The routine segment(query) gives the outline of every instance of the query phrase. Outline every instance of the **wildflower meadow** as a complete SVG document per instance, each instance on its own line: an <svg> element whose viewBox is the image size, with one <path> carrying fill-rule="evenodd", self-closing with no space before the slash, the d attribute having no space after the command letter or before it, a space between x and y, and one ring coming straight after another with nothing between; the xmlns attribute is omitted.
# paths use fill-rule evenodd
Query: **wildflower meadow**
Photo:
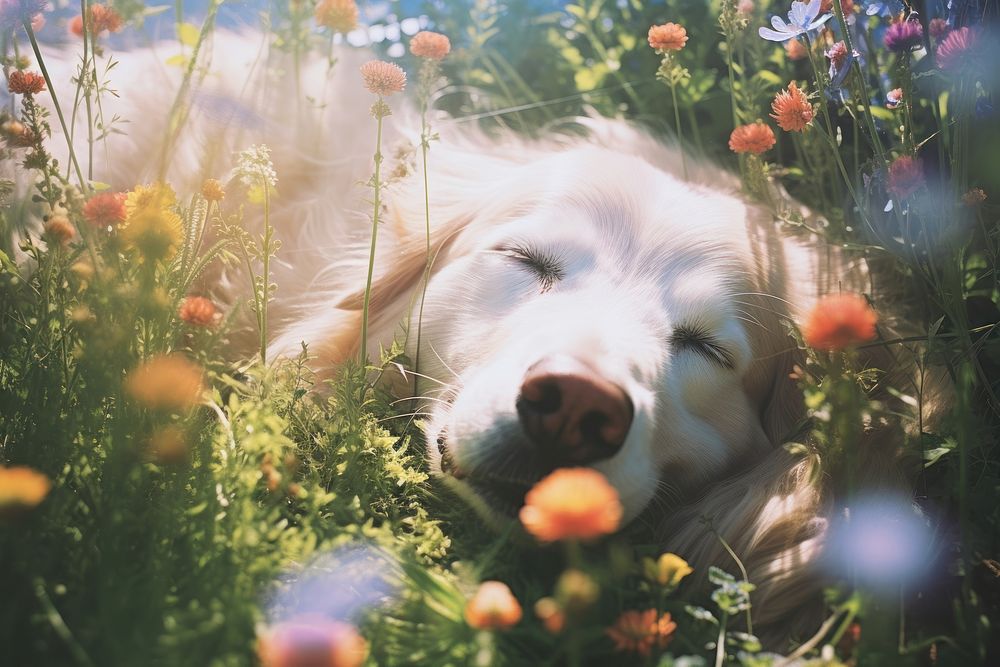
<svg viewBox="0 0 1000 667"><path fill-rule="evenodd" d="M1000 63L1000 5L994 0L639 0L283 1L0 0L3 87L0 136L0 666L262 665L266 667L390 665L644 665L673 666L1000 665ZM800 386L809 418L788 451L809 460L812 478L842 484L849 519L831 539L829 582L815 628L778 637L755 634L755 617L766 609L735 550L728 565L700 572L638 521L625 526L619 493L592 468L559 468L529 490L514 522L496 531L430 475L418 415L385 386L385 371L412 364L400 348L367 349L373 274L390 172L383 164L383 123L408 109L420 139L411 159L434 160L442 119L537 138L569 118L594 115L624 118L683 151L682 172L713 162L735 174L745 198L770 211L784 228L812 233L870 267L899 293L894 304L847 292L828 297L788 332L808 361L787 370ZM257 35L265 68L272 52L295 64L321 58L331 72L360 79L371 96L335 101L365 112L373 157L367 187L369 261L357 342L331 378L314 373L309 350L278 356L270 347L284 290L275 267L291 263L272 217L289 179L265 144L246 144L226 169L204 164L192 189L163 179L112 185L99 180L108 138L140 132L144 118L117 118L103 111L111 99L149 93L115 84L132 51L159 37L180 45L165 65L179 74L162 112L163 148L148 155L167 166L198 85L227 54L212 52L213 36L229 30ZM912 493L890 507L857 497L850 467L871 424L892 422L906 434L895 453L911 473ZM947 388L935 395L918 379L883 388L880 369L860 365L858 351L875 347ZM889 312L906 312L915 333L886 338L880 326ZM364 53L365 65L345 70L345 53ZM423 285L432 270L429 213ZM924 405L944 405L933 423L923 423ZM309 104L307 87L287 108Z"/></svg>

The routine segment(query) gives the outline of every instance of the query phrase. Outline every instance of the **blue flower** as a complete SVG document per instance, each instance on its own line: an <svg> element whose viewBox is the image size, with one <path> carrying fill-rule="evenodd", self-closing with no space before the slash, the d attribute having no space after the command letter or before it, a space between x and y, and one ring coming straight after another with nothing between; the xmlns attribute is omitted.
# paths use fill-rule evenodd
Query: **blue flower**
<svg viewBox="0 0 1000 667"><path fill-rule="evenodd" d="M871 0L868 2L864 3L865 11L866 15L871 16L877 15L884 18L894 16L903 11L903 4L898 0Z"/></svg>
<svg viewBox="0 0 1000 667"><path fill-rule="evenodd" d="M46 0L0 0L0 28L7 30L21 27L25 21L29 21L36 15L40 13L46 9L48 4Z"/></svg>
<svg viewBox="0 0 1000 667"><path fill-rule="evenodd" d="M816 30L832 17L833 13L827 13L820 17L819 15L822 0L812 0L808 3L796 1L792 3L788 16L788 24L778 16L771 17L771 23L774 29L763 27L759 28L758 33L761 38L776 42L782 42Z"/></svg>

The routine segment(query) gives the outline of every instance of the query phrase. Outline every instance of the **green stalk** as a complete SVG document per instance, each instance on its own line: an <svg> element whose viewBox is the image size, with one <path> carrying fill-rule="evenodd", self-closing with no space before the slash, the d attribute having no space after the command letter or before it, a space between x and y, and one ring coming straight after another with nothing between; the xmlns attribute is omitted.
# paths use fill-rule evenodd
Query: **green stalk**
<svg viewBox="0 0 1000 667"><path fill-rule="evenodd" d="M859 83L864 110L864 116L871 136L872 144L879 162L879 166L884 169L888 166L884 148L878 135L870 105L870 96L868 91L867 82L858 59L853 59L852 68ZM837 18L848 54L852 54L854 50L853 44L840 1L833 2L834 12Z"/></svg>
<svg viewBox="0 0 1000 667"><path fill-rule="evenodd" d="M838 168L860 215L867 223L867 213L858 196L852 179L847 170L840 153L840 149L836 142L833 125L829 111L826 98L822 91L823 85L823 79L816 63L812 42L807 35L807 52L814 74L815 79L820 91L819 95L821 112L827 130L825 134L820 130L829 143ZM840 3L834 2L835 6Z"/></svg>
<svg viewBox="0 0 1000 667"><path fill-rule="evenodd" d="M680 145L682 135L679 111L676 93L676 84L671 80L670 87L671 91L675 124L677 135L677 139ZM684 179L689 181L689 177L686 160L685 152L682 145L680 152Z"/></svg>
<svg viewBox="0 0 1000 667"><path fill-rule="evenodd" d="M431 235L429 201L428 151L429 145L429 127L427 121L427 114L430 83L430 77L429 73L425 76L421 77L426 88L422 91L421 100L421 144L424 196L424 204L426 240L426 264L424 272L418 316L418 322L416 346L414 357L414 368L418 373L420 369L419 363L421 346L422 321L429 276L432 264L431 245ZM433 61L426 60L423 66L425 69L434 67Z"/></svg>
<svg viewBox="0 0 1000 667"><path fill-rule="evenodd" d="M88 193L90 189L84 178L76 156L65 119L50 76L39 49L37 41L29 19L23 20L23 26L27 34L39 67L47 85L62 130L66 138L70 159L74 167L82 189Z"/></svg>
<svg viewBox="0 0 1000 667"><path fill-rule="evenodd" d="M362 364L367 364L367 345L370 299L373 277L380 209L381 183L380 179L381 165L383 157L381 151L383 119L383 108L384 103L380 95L376 104L377 136L374 157L374 166L373 187L374 191L373 206L372 231L367 279L364 297L361 339L361 348L360 359Z"/></svg>
<svg viewBox="0 0 1000 667"><path fill-rule="evenodd" d="M270 295L269 270L269 265L271 254L271 245L274 230L269 219L270 208L269 203L269 185L265 179L261 179L264 192L263 196L264 218L264 232L262 252L262 261L263 265L262 274L262 292L258 309L259 316L260 352L262 366L266 366L267 338L268 321L267 312Z"/></svg>

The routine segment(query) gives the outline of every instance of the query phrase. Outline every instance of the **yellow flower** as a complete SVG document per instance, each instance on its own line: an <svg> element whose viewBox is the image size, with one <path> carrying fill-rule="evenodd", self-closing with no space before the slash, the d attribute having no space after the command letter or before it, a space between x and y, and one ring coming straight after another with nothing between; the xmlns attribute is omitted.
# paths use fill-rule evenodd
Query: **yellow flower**
<svg viewBox="0 0 1000 667"><path fill-rule="evenodd" d="M586 610L596 602L600 593L599 585L587 574L577 569L568 569L560 577L556 585L556 597L563 609L572 614L578 614Z"/></svg>
<svg viewBox="0 0 1000 667"><path fill-rule="evenodd" d="M676 587L682 579L694 571L685 560L673 553L663 553L656 562L650 558L644 559L644 567L646 578L663 586Z"/></svg>
<svg viewBox="0 0 1000 667"><path fill-rule="evenodd" d="M0 466L0 517L13 516L25 510L33 508L42 502L51 488L51 483L45 475L31 468L22 466L8 467Z"/></svg>
<svg viewBox="0 0 1000 667"><path fill-rule="evenodd" d="M136 213L142 210L153 209L159 210L172 208L176 202L176 195L170 185L162 182L137 186L128 193L125 201L126 221L130 220Z"/></svg>
<svg viewBox="0 0 1000 667"><path fill-rule="evenodd" d="M147 260L167 260L173 257L183 240L183 225L180 216L169 210L152 208L137 209L134 215L130 215L127 225L122 232L122 238L128 245L136 248Z"/></svg>

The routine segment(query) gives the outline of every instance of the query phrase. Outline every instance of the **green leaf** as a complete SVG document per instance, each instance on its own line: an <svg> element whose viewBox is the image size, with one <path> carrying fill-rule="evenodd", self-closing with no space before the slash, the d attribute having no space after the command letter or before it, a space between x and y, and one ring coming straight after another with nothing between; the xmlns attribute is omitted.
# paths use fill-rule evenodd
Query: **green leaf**
<svg viewBox="0 0 1000 667"><path fill-rule="evenodd" d="M179 41L186 46L193 47L197 44L201 32L200 28L190 23L182 23L177 25L177 36Z"/></svg>

